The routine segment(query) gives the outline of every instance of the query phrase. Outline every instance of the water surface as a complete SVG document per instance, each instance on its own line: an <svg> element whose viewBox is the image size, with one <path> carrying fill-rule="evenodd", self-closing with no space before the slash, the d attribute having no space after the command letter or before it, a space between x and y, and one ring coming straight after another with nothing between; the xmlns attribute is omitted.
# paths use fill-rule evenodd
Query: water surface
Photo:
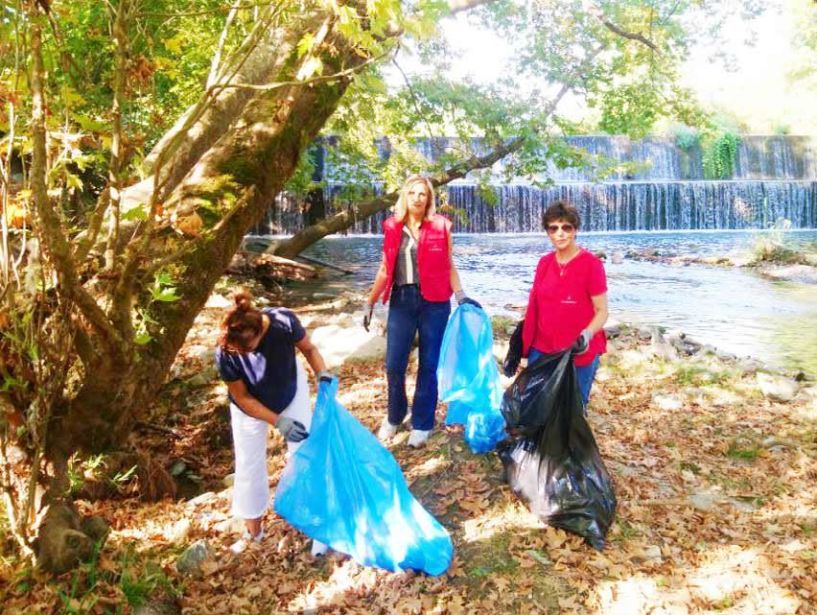
<svg viewBox="0 0 817 615"><path fill-rule="evenodd" d="M748 269L714 267L699 265L676 266L624 258L620 263L606 262L611 317L620 321L680 329L693 338L739 356L752 356L782 367L802 370L815 377L817 372L817 285L767 281ZM512 234L506 235L460 234L455 236L455 259L466 291L481 302L491 315L516 315L515 306L525 306L538 259L550 246L544 234ZM662 233L584 233L578 243L592 250L611 254L653 249L662 254L709 256L746 256L762 233L741 231L694 232L679 231ZM371 284L380 258L381 238L376 236L327 237L304 253L355 270L349 282L363 290ZM817 230L787 232L785 242L792 246L817 241Z"/></svg>

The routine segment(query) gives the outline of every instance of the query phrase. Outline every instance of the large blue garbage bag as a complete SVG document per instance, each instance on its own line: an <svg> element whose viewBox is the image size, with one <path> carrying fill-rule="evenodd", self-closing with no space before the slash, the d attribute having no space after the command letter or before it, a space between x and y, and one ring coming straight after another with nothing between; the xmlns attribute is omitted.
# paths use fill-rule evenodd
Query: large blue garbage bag
<svg viewBox="0 0 817 615"><path fill-rule="evenodd" d="M493 355L493 333L490 319L483 309L466 303L456 309L449 320L443 338L437 373L440 399L449 404L446 424L465 424L465 441L474 453L484 453L493 450L499 442L506 437L505 421L500 410L503 393L496 361Z"/></svg>
<svg viewBox="0 0 817 615"><path fill-rule="evenodd" d="M326 544L336 551L348 554L359 563L395 571L410 569L433 575L443 574L450 566L453 556L453 544L447 531L411 494L396 460L365 427L337 401L337 378L330 382L320 382L310 436L292 457L283 472L275 495L275 511L292 525L310 537Z"/></svg>

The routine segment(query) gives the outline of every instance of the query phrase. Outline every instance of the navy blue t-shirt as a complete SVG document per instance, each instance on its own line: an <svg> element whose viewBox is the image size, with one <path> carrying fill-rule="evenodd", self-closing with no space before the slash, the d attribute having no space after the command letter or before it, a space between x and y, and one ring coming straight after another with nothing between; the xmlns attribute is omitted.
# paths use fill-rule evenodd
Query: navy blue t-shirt
<svg viewBox="0 0 817 615"><path fill-rule="evenodd" d="M216 351L216 360L221 378L227 382L243 380L249 393L273 412L280 413L292 402L297 389L297 379L295 349L295 344L304 338L306 331L293 312L285 308L263 309L270 321L270 326L253 352L245 353L236 353L224 351L219 347ZM236 403L231 395L229 400Z"/></svg>

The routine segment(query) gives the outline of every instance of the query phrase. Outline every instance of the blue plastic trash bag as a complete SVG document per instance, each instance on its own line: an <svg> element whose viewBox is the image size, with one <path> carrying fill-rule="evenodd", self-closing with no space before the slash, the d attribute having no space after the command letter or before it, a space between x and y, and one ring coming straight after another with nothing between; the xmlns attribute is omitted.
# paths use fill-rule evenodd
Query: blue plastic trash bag
<svg viewBox="0 0 817 615"><path fill-rule="evenodd" d="M289 461L281 476L275 496L275 510L294 527L335 550L349 555L360 564L379 567L391 571L410 569L437 576L447 571L453 559L453 544L447 531L411 494L396 460L365 427L337 401L337 379L319 384L317 401L310 435Z"/></svg>
<svg viewBox="0 0 817 615"><path fill-rule="evenodd" d="M446 424L465 424L465 441L474 453L484 453L493 450L499 442L506 437L505 422L500 410L503 393L496 361L493 355L493 333L490 319L483 309L466 303L456 309L449 320L443 338L437 374L440 399L449 404Z"/></svg>

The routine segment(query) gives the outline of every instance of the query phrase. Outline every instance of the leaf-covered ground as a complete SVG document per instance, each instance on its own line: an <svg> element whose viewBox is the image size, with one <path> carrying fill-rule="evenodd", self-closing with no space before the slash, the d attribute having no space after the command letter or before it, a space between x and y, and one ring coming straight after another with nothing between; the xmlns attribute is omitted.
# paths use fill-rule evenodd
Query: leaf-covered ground
<svg viewBox="0 0 817 615"><path fill-rule="evenodd" d="M655 357L650 344L627 330L612 341L593 391L589 420L616 487L619 507L606 550L597 552L572 535L543 526L501 481L501 464L495 455L471 455L458 428L437 429L426 448L416 451L406 446L407 432L401 430L392 448L416 497L451 531L456 551L455 563L445 576L433 578L409 572L394 574L363 567L336 553L317 560L310 557L308 540L271 512L266 521L267 538L238 557L227 551L241 526L229 516L230 492L223 479L233 471L225 393L210 365L218 309L208 309L199 317L161 402L133 441L172 471L191 492L206 492L198 498L143 503L134 496L79 504L82 511L103 515L113 530L96 561L55 581L42 577L7 556L0 580L4 613L127 612L148 598L191 614L307 612L324 613L808 613L817 612L817 412L814 384L804 383L795 401L772 403L760 393L753 370L706 353L671 361ZM380 361L347 363L339 370L342 403L373 431L385 412L386 378ZM174 566L182 550L199 539L206 539L216 551L197 578L182 577ZM273 487L284 464L282 440L273 433L268 457Z"/></svg>

